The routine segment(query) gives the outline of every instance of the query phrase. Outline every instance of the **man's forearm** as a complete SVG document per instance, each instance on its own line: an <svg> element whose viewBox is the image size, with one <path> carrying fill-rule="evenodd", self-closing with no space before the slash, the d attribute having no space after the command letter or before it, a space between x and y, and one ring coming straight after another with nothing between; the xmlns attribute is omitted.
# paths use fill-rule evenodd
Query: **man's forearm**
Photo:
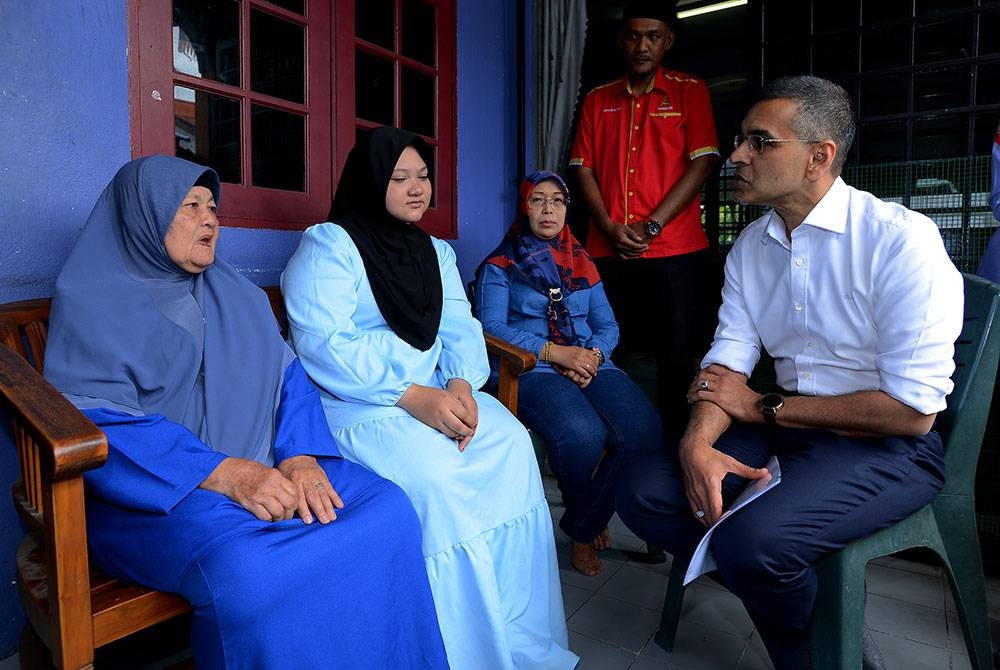
<svg viewBox="0 0 1000 670"><path fill-rule="evenodd" d="M673 185L659 205L648 216L666 225L680 214L692 201L700 191L706 180L717 170L719 163L719 155L712 154L699 157L693 161L678 181Z"/></svg>
<svg viewBox="0 0 1000 670"><path fill-rule="evenodd" d="M596 226L606 235L610 235L610 226L614 224L611 220L598 185L593 169L588 167L580 167L575 170L580 195Z"/></svg>
<svg viewBox="0 0 1000 670"><path fill-rule="evenodd" d="M680 450L696 448L700 446L713 446L718 439L732 424L732 419L725 411L715 404L709 401L698 401L691 406L691 415L686 429L680 443Z"/></svg>
<svg viewBox="0 0 1000 670"><path fill-rule="evenodd" d="M793 396L785 399L785 404L778 413L777 424L789 427L824 428L847 434L862 435L924 435L932 428L936 414L925 415L881 391L860 391L837 396Z"/></svg>

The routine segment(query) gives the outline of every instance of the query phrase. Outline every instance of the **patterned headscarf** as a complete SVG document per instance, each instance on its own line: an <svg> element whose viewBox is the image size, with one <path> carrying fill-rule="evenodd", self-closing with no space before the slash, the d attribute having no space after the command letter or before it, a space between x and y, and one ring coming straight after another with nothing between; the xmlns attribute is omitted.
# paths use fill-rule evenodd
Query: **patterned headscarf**
<svg viewBox="0 0 1000 670"><path fill-rule="evenodd" d="M554 181L568 199L568 189L565 182L558 174L548 171L537 171L525 177L520 184L518 213L500 244L483 263L492 264L510 273L517 273L524 282L548 298L549 302L547 312L549 339L556 344L578 345L576 332L564 300L574 291L588 289L601 281L592 259L572 234L568 226L564 225L559 235L551 240L542 240L531 231L527 201L536 186L545 181Z"/></svg>

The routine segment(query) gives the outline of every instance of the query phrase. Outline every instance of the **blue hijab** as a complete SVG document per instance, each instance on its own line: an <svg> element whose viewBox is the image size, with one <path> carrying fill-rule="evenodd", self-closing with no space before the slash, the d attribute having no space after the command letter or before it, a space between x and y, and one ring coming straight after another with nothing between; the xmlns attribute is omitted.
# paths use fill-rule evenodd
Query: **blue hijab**
<svg viewBox="0 0 1000 670"><path fill-rule="evenodd" d="M124 164L100 196L56 282L45 361L45 377L81 408L105 407L135 414L159 414L188 428L216 452L270 463L278 395L286 367L294 356L281 337L265 294L220 258L200 274L187 273L171 260L162 242L183 199L194 185L206 186L219 199L219 178L213 170L171 156L150 156Z"/></svg>

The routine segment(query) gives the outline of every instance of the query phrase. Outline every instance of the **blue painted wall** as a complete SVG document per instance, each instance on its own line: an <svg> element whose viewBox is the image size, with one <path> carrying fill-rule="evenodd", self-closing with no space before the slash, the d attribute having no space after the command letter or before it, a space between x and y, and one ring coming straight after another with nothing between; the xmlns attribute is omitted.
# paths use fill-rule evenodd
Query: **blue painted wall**
<svg viewBox="0 0 1000 670"><path fill-rule="evenodd" d="M52 0L42 3L0 0L0 217L0 302L50 295L54 279L99 193L120 165L130 159L125 2L121 0ZM516 51L517 45L516 4L458 0L458 199L459 239L453 241L465 279L505 232L515 201L512 183L517 169ZM298 233L224 229L219 253L259 284L274 284L298 241ZM24 621L13 584L15 548L23 531L6 494L0 496L0 659L13 653ZM7 491L17 477L15 457L7 435L0 433L0 491Z"/></svg>

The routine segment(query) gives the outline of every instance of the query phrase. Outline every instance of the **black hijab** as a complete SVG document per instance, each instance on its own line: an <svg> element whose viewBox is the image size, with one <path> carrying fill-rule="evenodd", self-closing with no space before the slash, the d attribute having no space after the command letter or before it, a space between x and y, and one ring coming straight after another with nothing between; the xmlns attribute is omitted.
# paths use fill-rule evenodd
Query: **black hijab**
<svg viewBox="0 0 1000 670"><path fill-rule="evenodd" d="M378 308L389 326L399 337L421 351L427 351L436 340L442 310L443 292L438 259L430 236L415 225L394 219L385 208L385 198L391 175L400 156L407 146L413 146L428 165L429 148L418 135L392 127L383 126L361 135L350 152L341 175L328 219L344 227L359 250Z"/></svg>

